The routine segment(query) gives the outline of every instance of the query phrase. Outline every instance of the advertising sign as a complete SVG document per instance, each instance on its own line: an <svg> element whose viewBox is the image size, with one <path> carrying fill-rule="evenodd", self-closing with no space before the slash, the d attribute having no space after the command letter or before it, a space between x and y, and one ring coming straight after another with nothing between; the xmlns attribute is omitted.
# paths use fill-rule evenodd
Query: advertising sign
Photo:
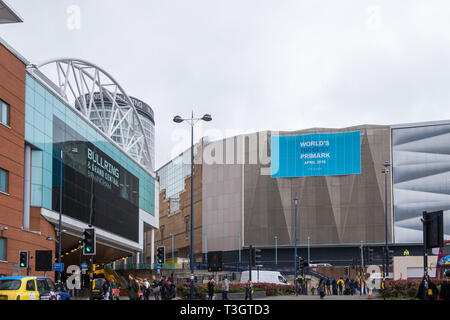
<svg viewBox="0 0 450 320"><path fill-rule="evenodd" d="M352 132L311 134L288 136L271 136L271 175L273 178L286 177L296 177L319 176L338 175L361 174L361 144L360 131Z"/></svg>

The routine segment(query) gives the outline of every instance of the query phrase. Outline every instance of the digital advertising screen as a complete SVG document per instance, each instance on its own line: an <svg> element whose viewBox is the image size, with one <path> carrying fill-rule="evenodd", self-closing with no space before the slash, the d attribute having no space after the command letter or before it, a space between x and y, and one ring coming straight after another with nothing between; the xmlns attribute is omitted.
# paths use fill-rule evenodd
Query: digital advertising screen
<svg viewBox="0 0 450 320"><path fill-rule="evenodd" d="M330 133L323 133L287 136L271 136L271 177L275 178L342 175L361 174L361 142L360 131L352 131L354 132Z"/></svg>

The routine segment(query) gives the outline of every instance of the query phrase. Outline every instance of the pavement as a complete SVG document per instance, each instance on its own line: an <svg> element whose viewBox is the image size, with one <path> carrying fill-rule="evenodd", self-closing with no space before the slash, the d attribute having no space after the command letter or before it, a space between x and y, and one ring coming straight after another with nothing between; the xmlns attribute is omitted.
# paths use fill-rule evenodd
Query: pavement
<svg viewBox="0 0 450 320"><path fill-rule="evenodd" d="M370 299L369 299L367 295L352 295L354 296L348 295L340 295L342 296L336 295L326 296L322 299L321 299L319 295L299 295L297 296L293 295L289 295L287 296L271 296L263 298L255 299L254 300L325 300L323 301L330 300L352 300L350 301L359 300L374 300L374 298Z"/></svg>
<svg viewBox="0 0 450 320"><path fill-rule="evenodd" d="M317 295L297 295L299 296L291 295L287 295L285 296L272 296L261 298L257 298L253 299L254 301L261 300L310 300L308 301L315 300L322 300L327 301L325 300L340 301L349 300L353 301L364 300L376 300L375 298L369 299L367 295L356 295L350 296L346 295L338 296L340 295L334 296L326 296L322 299ZM88 298L74 297L73 296L72 300L89 300ZM129 300L128 296L121 296L119 300ZM181 300L177 296L174 300ZM153 297L149 301L155 301Z"/></svg>

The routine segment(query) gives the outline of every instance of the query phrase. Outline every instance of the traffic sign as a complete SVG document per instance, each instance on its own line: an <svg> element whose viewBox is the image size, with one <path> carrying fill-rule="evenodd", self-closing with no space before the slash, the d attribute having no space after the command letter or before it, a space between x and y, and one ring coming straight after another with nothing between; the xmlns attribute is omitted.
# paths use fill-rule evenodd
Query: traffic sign
<svg viewBox="0 0 450 320"><path fill-rule="evenodd" d="M159 264L157 264L157 270L161 270L161 265Z"/></svg>
<svg viewBox="0 0 450 320"><path fill-rule="evenodd" d="M54 263L53 266L53 271L64 271L64 263Z"/></svg>
<svg viewBox="0 0 450 320"><path fill-rule="evenodd" d="M81 265L81 269L87 269L88 268L87 263L83 262Z"/></svg>

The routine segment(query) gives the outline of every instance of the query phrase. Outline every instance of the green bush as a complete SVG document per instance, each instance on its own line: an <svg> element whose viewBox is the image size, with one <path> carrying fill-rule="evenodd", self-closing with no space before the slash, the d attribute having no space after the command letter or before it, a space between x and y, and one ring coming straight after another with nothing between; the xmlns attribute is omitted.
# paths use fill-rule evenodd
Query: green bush
<svg viewBox="0 0 450 320"><path fill-rule="evenodd" d="M295 294L295 285L281 285L266 283L256 283L253 287L253 291L265 291L267 296L286 295L291 295ZM190 283L184 283L182 284L178 284L176 287L177 296L183 299L189 299L190 295ZM208 292L207 284L202 284L196 283L194 286L194 295L195 299L203 299ZM229 293L245 293L246 284L234 283L230 283ZM215 285L214 292L217 293L222 293L222 287L220 283Z"/></svg>
<svg viewBox="0 0 450 320"><path fill-rule="evenodd" d="M421 280L390 280L386 282L386 290L385 292L386 298L416 298L416 297ZM435 283L438 289L440 288L440 284L442 280L438 281L432 280L433 283Z"/></svg>

